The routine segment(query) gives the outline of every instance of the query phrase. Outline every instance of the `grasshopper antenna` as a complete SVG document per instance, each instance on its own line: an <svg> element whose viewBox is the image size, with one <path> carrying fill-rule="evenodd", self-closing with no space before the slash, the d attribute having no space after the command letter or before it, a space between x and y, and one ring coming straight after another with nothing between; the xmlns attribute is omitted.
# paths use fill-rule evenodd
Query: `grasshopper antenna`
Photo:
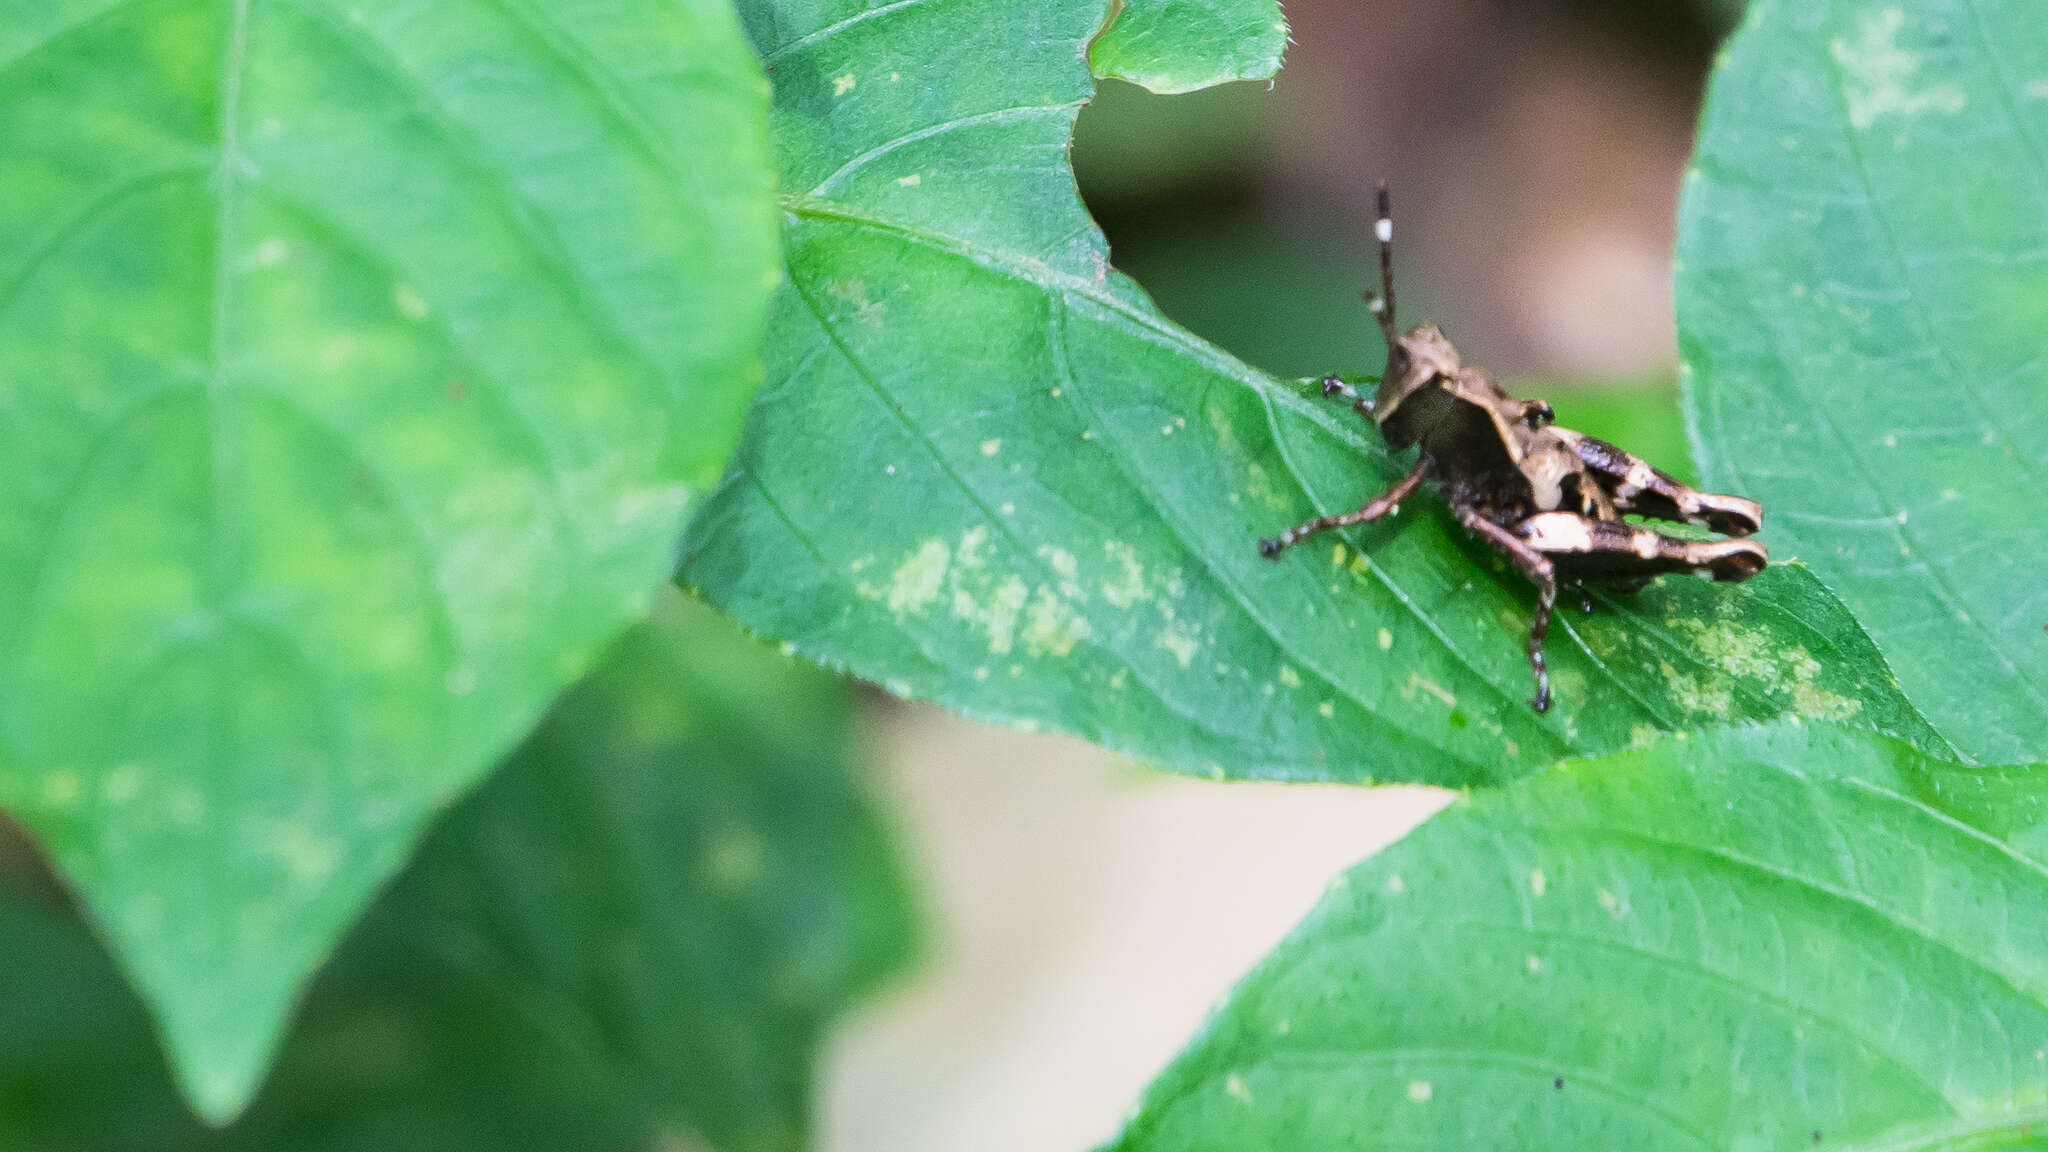
<svg viewBox="0 0 2048 1152"><path fill-rule="evenodd" d="M1381 181L1377 190L1377 216L1375 224L1375 234L1378 241L1382 283L1380 293L1367 292L1366 297L1368 306L1377 319L1389 348L1398 342L1399 334L1395 321L1395 298L1391 250L1393 231L1389 192L1386 183Z"/></svg>

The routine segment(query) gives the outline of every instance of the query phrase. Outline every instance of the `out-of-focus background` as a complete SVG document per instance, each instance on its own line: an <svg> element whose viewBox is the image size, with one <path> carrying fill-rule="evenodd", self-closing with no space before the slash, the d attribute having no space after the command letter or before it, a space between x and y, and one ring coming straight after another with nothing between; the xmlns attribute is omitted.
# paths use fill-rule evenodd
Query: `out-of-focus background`
<svg viewBox="0 0 2048 1152"><path fill-rule="evenodd" d="M1377 371L1385 354L1357 293L1376 275L1371 239L1373 185L1383 178L1394 188L1401 320L1438 322L1471 361L1556 406L1561 422L1622 441L1682 476L1689 471L1677 410L1670 277L1678 189L1712 52L1736 15L1739 0L1290 0L1294 45L1279 81L1165 98L1111 82L1082 117L1073 154L1085 198L1110 238L1114 259L1177 321L1256 366L1284 376ZM1167 778L1075 741L1005 732L876 697L870 711L884 793L920 882L927 928L923 964L840 1027L822 1075L821 1146L834 1152L1084 1149L1110 1136L1147 1081L1198 1028L1208 1007L1300 917L1337 872L1403 834L1448 799L1428 789L1226 785Z"/></svg>

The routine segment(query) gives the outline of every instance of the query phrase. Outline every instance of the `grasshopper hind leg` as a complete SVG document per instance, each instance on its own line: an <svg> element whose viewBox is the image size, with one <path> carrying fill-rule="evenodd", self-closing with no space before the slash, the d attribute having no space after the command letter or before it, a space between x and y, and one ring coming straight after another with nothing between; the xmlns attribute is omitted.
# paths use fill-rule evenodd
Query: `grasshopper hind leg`
<svg viewBox="0 0 2048 1152"><path fill-rule="evenodd" d="M1699 572L1721 582L1740 582L1764 569L1769 559L1764 547L1753 539L1694 540L1675 538L1625 521L1597 520L1566 512L1547 512L1534 515L1516 525L1513 535L1533 550L1552 559L1567 578L1622 592L1637 591L1658 575L1670 572Z"/></svg>
<svg viewBox="0 0 2048 1152"><path fill-rule="evenodd" d="M1538 603L1527 641L1527 654L1536 685L1536 694L1529 702L1537 713L1547 712L1553 702L1544 647L1557 595L1557 567L1550 558L1508 529L1490 521L1469 508L1461 508L1456 511L1461 524L1514 564L1520 572L1538 587Z"/></svg>

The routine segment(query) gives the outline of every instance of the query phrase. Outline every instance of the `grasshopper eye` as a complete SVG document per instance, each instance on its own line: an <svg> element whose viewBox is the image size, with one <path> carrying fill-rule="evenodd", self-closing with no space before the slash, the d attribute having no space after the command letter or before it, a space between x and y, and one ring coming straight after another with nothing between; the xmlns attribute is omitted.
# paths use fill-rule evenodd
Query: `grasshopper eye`
<svg viewBox="0 0 2048 1152"><path fill-rule="evenodd" d="M1526 426L1532 430L1540 429L1554 423L1555 418L1552 408L1544 401L1528 402L1523 415L1523 420Z"/></svg>

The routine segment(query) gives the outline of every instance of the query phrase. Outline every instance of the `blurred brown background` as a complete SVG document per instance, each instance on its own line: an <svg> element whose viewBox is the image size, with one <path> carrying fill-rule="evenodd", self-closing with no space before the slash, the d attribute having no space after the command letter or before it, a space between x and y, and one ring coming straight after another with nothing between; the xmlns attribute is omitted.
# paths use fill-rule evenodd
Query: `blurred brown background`
<svg viewBox="0 0 2048 1152"><path fill-rule="evenodd" d="M1629 3L1510 0L1299 0L1286 6L1296 44L1276 85L1242 85L1170 99L1112 82L1083 116L1074 155L1086 197L1110 237L1117 264L1145 284L1169 315L1262 368L1290 377L1328 372L1332 360L1376 371L1381 355L1356 291L1375 276L1370 230L1374 182L1385 178L1395 190L1404 319L1439 321L1469 357L1508 377L1634 377L1668 374L1674 364L1669 279L1677 191L1707 66L1726 20L1697 0L1645 0Z"/></svg>
<svg viewBox="0 0 2048 1152"><path fill-rule="evenodd" d="M1385 355L1357 293L1373 278L1371 189L1382 178L1394 187L1402 321L1437 321L1470 359L1554 402L1563 423L1622 440L1676 472L1687 472L1675 403L1670 271L1677 194L1710 55L1738 12L1738 0L1291 0L1286 9L1296 42L1280 80L1166 99L1110 83L1081 120L1074 156L1084 194L1110 239L1116 264L1146 287L1169 316L1256 366L1286 377L1377 370ZM872 720L891 802L924 891L929 943L923 968L841 1028L821 1088L822 1146L834 1152L1081 1150L1108 1138L1151 1077L1198 1027L1209 1005L1287 930L1340 870L1402 834L1448 799L1433 790L1221 785L1158 776L1077 742L986 729L923 707L877 701Z"/></svg>

